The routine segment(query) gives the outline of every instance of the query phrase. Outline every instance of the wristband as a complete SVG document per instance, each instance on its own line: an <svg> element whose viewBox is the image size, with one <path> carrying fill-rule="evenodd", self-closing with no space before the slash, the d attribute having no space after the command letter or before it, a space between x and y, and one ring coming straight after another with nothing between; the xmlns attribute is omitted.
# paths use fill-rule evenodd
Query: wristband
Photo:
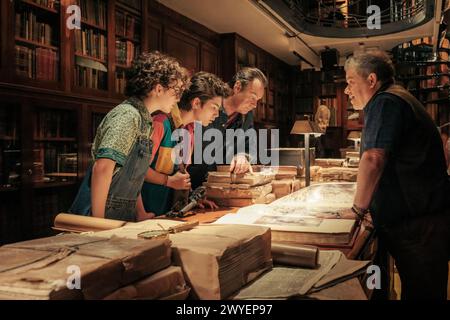
<svg viewBox="0 0 450 320"><path fill-rule="evenodd" d="M360 220L364 219L364 217L369 211L368 209L364 209L357 207L359 206L353 205L351 209L358 217Z"/></svg>

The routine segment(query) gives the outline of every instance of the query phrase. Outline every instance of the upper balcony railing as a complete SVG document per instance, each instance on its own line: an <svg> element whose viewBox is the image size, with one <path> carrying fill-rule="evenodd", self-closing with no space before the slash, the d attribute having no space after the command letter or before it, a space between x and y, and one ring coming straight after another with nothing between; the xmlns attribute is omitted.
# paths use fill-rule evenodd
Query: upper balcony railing
<svg viewBox="0 0 450 320"><path fill-rule="evenodd" d="M363 37L387 34L403 31L423 24L434 18L435 0L356 0L346 0L342 1L332 0L328 1L320 0L254 0L264 3L300 32L316 36L347 38L352 37ZM374 5L378 7L373 7L376 11L367 9ZM373 16L379 12L379 17Z"/></svg>

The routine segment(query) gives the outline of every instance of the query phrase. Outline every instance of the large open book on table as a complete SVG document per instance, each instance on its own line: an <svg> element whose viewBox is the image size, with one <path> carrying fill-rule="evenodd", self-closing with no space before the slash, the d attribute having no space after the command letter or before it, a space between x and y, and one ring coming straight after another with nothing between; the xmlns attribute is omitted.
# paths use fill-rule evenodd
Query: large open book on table
<svg viewBox="0 0 450 320"><path fill-rule="evenodd" d="M351 219L339 219L339 211L352 207L355 184L351 183L331 183L313 185L281 198L269 205L255 205L242 208L235 214L227 215L217 220L216 224L248 224L265 226L272 228L272 242L282 242L321 245L326 244L348 244L352 239L357 226L356 221Z"/></svg>

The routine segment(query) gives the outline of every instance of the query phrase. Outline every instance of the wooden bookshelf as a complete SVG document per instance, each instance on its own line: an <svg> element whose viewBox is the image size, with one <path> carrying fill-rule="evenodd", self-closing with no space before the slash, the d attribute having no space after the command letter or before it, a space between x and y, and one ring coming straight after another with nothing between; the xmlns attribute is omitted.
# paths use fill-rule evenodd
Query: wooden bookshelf
<svg viewBox="0 0 450 320"><path fill-rule="evenodd" d="M33 46L45 48L57 51L59 50L58 47L53 46L38 42L19 37L16 36L15 38L16 42L24 43L26 44L33 45Z"/></svg>
<svg viewBox="0 0 450 320"><path fill-rule="evenodd" d="M127 69L131 68L130 67L130 65L128 65L116 63L116 68Z"/></svg>
<svg viewBox="0 0 450 320"><path fill-rule="evenodd" d="M84 58L88 59L102 63L106 64L107 62L107 60L105 59L101 59L91 56L83 54L78 52L77 52L76 51L75 56Z"/></svg>
<svg viewBox="0 0 450 320"><path fill-rule="evenodd" d="M135 43L140 44L141 40L139 39L140 40L133 38L132 38L125 36L117 34L116 35L116 39L124 41L129 41Z"/></svg>
<svg viewBox="0 0 450 320"><path fill-rule="evenodd" d="M37 137L33 140L40 142L75 142L78 140L75 138L65 137L61 137L45 138Z"/></svg>
<svg viewBox="0 0 450 320"><path fill-rule="evenodd" d="M39 4L33 1L29 0L22 0L21 2L26 5L42 10L53 13L58 14L58 10L57 10L53 8L42 5Z"/></svg>
<svg viewBox="0 0 450 320"><path fill-rule="evenodd" d="M105 35L106 39L106 57L101 62L76 55L75 40L75 30L68 30L66 26L67 15L65 11L68 5L77 4L77 0L61 0L61 5L52 10L25 3L19 0L11 1L6 0L0 2L0 97L2 101L0 109L15 110L18 117L14 120L16 132L2 132L0 127L0 145L4 148L13 148L18 152L16 161L11 162L17 165L18 182L1 194L0 203L0 245L32 238L43 235L41 231L48 230L54 214L68 209L76 195L77 189L91 161L91 146L98 125L106 113L123 100L123 95L117 93L114 82L117 71L126 71L126 63L116 63L116 40L127 41L140 45L141 51L156 50L162 51L176 57L185 65L195 60L195 65L187 65L191 69L196 71L205 70L223 76L219 58L221 48L220 35L189 19L172 11L155 0L146 1L126 0L106 0L106 20L104 25L83 16L81 28ZM73 153L77 155L76 177L73 182L35 182L41 161L34 161L34 150L55 148L57 153L66 152L57 148L67 148L68 153ZM56 52L56 76L54 80L40 80L17 75L16 70L16 45L32 50L41 49ZM36 119L37 114L44 109L51 110L54 115L64 108L73 112L71 118L74 125L73 132L67 135L60 134L50 137L40 136L35 133ZM43 47L40 43L40 38L28 38L16 33L16 14L25 11L32 11L38 21L49 25L52 29L51 41L43 43L49 47ZM103 64L105 68L105 88L97 89L78 85L75 81L74 72L80 59ZM140 19L139 36L124 36L116 32L115 11L123 11ZM44 171L43 175L56 172L51 168ZM20 42L21 38L31 41L27 43ZM190 45L194 45L194 50L188 50ZM154 35L154 26L159 33ZM48 123L56 122L49 118ZM42 164L45 170L45 157ZM95 4L95 0L86 0L90 2Z"/></svg>
<svg viewBox="0 0 450 320"><path fill-rule="evenodd" d="M73 186L77 184L77 182L75 181L56 182L49 181L51 182L35 182L33 186L33 188L37 189L52 188L57 188L62 187Z"/></svg>
<svg viewBox="0 0 450 320"><path fill-rule="evenodd" d="M96 28L104 28L105 30L108 22L107 15L108 17L108 1L104 0L76 0L76 4L80 7L82 16L83 23L88 24Z"/></svg>
<svg viewBox="0 0 450 320"><path fill-rule="evenodd" d="M450 102L449 96L450 92L449 87L450 83L449 76L449 60L450 46L449 39L444 38L441 44L437 51L438 55L438 59L434 59L431 48L432 44L431 37L427 37L413 40L402 44L393 49L393 53L396 66L397 82L404 85L417 99L423 103L426 109L437 125L450 121L450 114L449 110Z"/></svg>
<svg viewBox="0 0 450 320"><path fill-rule="evenodd" d="M86 20L82 19L81 22L84 25L92 28L97 29L101 31L105 32L107 31L106 27L101 26L97 24L90 22L89 22Z"/></svg>
<svg viewBox="0 0 450 320"><path fill-rule="evenodd" d="M80 7L82 12L82 23L81 30L74 30L73 42L74 62L72 87L82 93L86 92L77 89L97 90L107 92L109 89L109 57L111 53L111 45L109 37L110 31L107 27L110 20L109 10L114 6L114 1L98 0L75 0Z"/></svg>
<svg viewBox="0 0 450 320"><path fill-rule="evenodd" d="M114 85L114 90L117 95L122 96L125 89L125 71L130 68L132 60L140 54L142 46L142 13L132 8L126 6L119 1L116 1L114 16L115 16L115 62ZM142 8L142 2L138 0L133 2L135 2L135 6Z"/></svg>
<svg viewBox="0 0 450 320"><path fill-rule="evenodd" d="M57 8L48 7L29 0L24 0L20 1L15 1L12 7L15 10L11 16L14 18L14 29L12 33L15 46L14 49L15 77L33 80L38 84L41 81L50 81L57 82L60 77L60 46L61 42L60 33L61 30L59 5Z"/></svg>
<svg viewBox="0 0 450 320"><path fill-rule="evenodd" d="M128 1L116 0L116 2L115 4L118 9L124 10L129 12L133 14L139 15L141 14L143 9L143 5L142 0L136 0Z"/></svg>

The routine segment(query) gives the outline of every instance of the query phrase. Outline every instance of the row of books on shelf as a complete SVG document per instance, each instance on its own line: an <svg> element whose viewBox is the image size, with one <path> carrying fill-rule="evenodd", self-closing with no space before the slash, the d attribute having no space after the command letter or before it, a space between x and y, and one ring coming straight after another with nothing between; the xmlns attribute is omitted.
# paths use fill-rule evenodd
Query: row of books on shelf
<svg viewBox="0 0 450 320"><path fill-rule="evenodd" d="M117 72L116 70L115 86L116 92L123 94L125 92L126 82L126 71L124 70L118 70Z"/></svg>
<svg viewBox="0 0 450 320"><path fill-rule="evenodd" d="M74 153L74 147L70 144L61 144L39 143L33 151L34 151L33 167L35 167L37 173L35 181L43 181L44 175L48 174L63 173L76 173L78 160L76 151Z"/></svg>
<svg viewBox="0 0 450 320"><path fill-rule="evenodd" d="M53 38L54 35L52 26L48 23L37 21L37 16L31 11L23 11L25 12L16 13L15 20L16 25L15 29L15 33L16 37L17 37L32 41L47 45L52 45L54 41Z"/></svg>
<svg viewBox="0 0 450 320"><path fill-rule="evenodd" d="M116 26L116 35L122 36L134 40L139 41L140 35L140 29L139 20L134 16L120 11L116 11L116 16L115 20Z"/></svg>
<svg viewBox="0 0 450 320"><path fill-rule="evenodd" d="M76 129L74 124L75 122L74 120L75 116L74 112L69 111L50 110L40 111L36 113L34 127L34 138L72 138L76 136Z"/></svg>
<svg viewBox="0 0 450 320"><path fill-rule="evenodd" d="M107 56L107 40L105 35L96 30L83 28L82 30L75 30L75 51L80 54L96 58L103 60L106 60Z"/></svg>
<svg viewBox="0 0 450 320"><path fill-rule="evenodd" d="M333 107L337 107L337 98L321 98L319 101L319 102L321 105L325 105L329 108Z"/></svg>
<svg viewBox="0 0 450 320"><path fill-rule="evenodd" d="M140 50L139 46L135 46L134 42L128 41L124 41L116 40L116 62L123 65L130 66L131 66L131 62L136 58L140 51Z"/></svg>
<svg viewBox="0 0 450 320"><path fill-rule="evenodd" d="M74 82L76 86L93 89L107 90L107 72L96 69L83 66L79 65L76 65L74 73Z"/></svg>
<svg viewBox="0 0 450 320"><path fill-rule="evenodd" d="M52 9L58 9L60 4L60 1L58 0L33 0L30 2L33 2L41 6L46 7Z"/></svg>
<svg viewBox="0 0 450 320"><path fill-rule="evenodd" d="M15 56L16 74L23 77L40 80L51 80L53 81L58 79L58 75L59 53L51 49L41 48L29 48L25 46L17 45L15 47Z"/></svg>
<svg viewBox="0 0 450 320"><path fill-rule="evenodd" d="M332 95L336 95L336 85L333 83L322 83L320 87L321 95L326 96Z"/></svg>
<svg viewBox="0 0 450 320"><path fill-rule="evenodd" d="M81 11L82 19L89 23L97 25L103 28L107 27L106 26L107 16L106 0L77 0L77 4L79 5Z"/></svg>

